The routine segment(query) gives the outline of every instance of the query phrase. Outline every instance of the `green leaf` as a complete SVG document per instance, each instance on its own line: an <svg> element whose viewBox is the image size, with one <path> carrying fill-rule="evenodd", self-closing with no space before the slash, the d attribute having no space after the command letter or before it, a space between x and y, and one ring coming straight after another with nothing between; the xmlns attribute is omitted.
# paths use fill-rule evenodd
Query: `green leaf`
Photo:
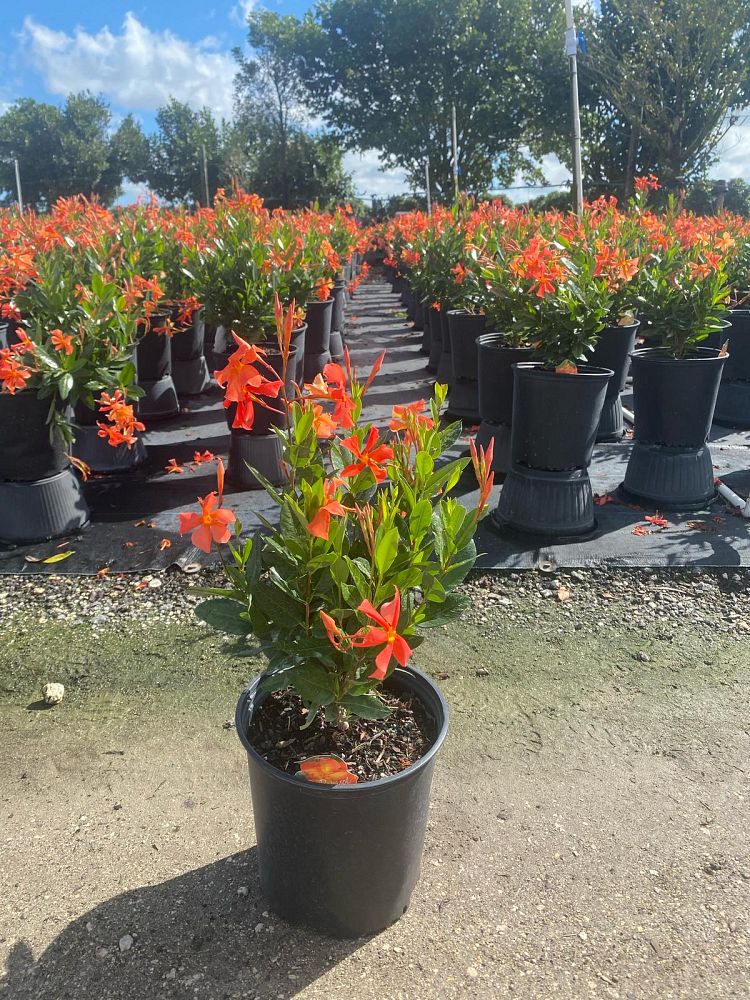
<svg viewBox="0 0 750 1000"><path fill-rule="evenodd" d="M339 704L349 713L357 717L372 720L376 720L385 718L392 713L390 709L375 697L366 695L357 695L349 694L340 699Z"/></svg>
<svg viewBox="0 0 750 1000"><path fill-rule="evenodd" d="M447 426L441 433L441 449L443 453L451 448L460 437L462 430L462 424L459 420Z"/></svg>
<svg viewBox="0 0 750 1000"><path fill-rule="evenodd" d="M434 468L434 461L428 452L424 451L420 451L416 457L416 468L418 473L423 480L428 480L432 473Z"/></svg>
<svg viewBox="0 0 750 1000"><path fill-rule="evenodd" d="M247 635L251 629L249 622L240 616L245 612L244 604L225 598L219 598L203 602L196 607L195 612L197 616L218 631L234 635Z"/></svg>
<svg viewBox="0 0 750 1000"><path fill-rule="evenodd" d="M66 550L66 551L58 553L42 560L42 563L47 564L54 564L65 560L74 554L75 550Z"/></svg>
<svg viewBox="0 0 750 1000"><path fill-rule="evenodd" d="M429 528L432 516L433 508L429 500L423 499L418 502L414 508L409 518L409 526L411 537L417 541L421 539Z"/></svg>
<svg viewBox="0 0 750 1000"><path fill-rule="evenodd" d="M434 607L436 612L418 623L420 628L436 627L446 625L457 618L470 607L472 602L468 596L454 593L447 596L444 602L440 604L426 604L421 607L426 611L431 611Z"/></svg>
<svg viewBox="0 0 750 1000"><path fill-rule="evenodd" d="M336 689L336 679L334 674L330 673L320 664L313 662L307 662L296 667L291 672L290 682L305 704L317 707L328 705L335 700Z"/></svg>
<svg viewBox="0 0 750 1000"><path fill-rule="evenodd" d="M74 386L74 379L70 373L66 372L60 378L58 382L58 392L61 399L66 400L70 395Z"/></svg>
<svg viewBox="0 0 750 1000"><path fill-rule="evenodd" d="M381 576L387 571L393 562L397 555L400 541L398 529L393 527L384 531L381 536L380 529L376 535L375 549L375 564Z"/></svg>

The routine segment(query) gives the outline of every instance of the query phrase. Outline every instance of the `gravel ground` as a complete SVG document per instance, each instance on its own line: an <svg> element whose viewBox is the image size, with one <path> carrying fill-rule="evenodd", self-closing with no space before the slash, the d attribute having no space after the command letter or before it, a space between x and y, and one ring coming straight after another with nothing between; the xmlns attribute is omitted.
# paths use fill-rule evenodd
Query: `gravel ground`
<svg viewBox="0 0 750 1000"><path fill-rule="evenodd" d="M505 621L519 623L547 615L549 602L562 605L557 612L560 632L596 630L604 616L612 627L652 625L656 619L666 631L686 622L710 625L713 635L743 638L750 630L750 569L731 571L699 570L584 570L514 573L473 573L463 588L475 601L474 610L468 613L467 620L478 625L489 622L489 607L502 608ZM124 574L102 578L65 576L0 576L0 619L31 609L39 621L104 626L116 621L147 625L151 621L177 622L192 617L192 609L199 599L188 592L190 588L221 585L223 578L218 571L203 571L194 575L170 571L139 576Z"/></svg>
<svg viewBox="0 0 750 1000"><path fill-rule="evenodd" d="M260 891L245 762L229 722L239 689L258 667L194 619L188 586L212 582L212 575L159 574L149 578L3 577L0 590L0 997L16 1000L490 1000L746 1000L750 995L750 803L748 793L750 690L747 650L749 573L573 571L475 575L465 584L474 608L417 650L416 664L438 678L452 712L449 738L438 760L421 880L403 921L372 939L338 942L287 925L269 913ZM55 709L39 711L39 690L46 681L65 682L65 700ZM314 872L300 891L315 891Z"/></svg>

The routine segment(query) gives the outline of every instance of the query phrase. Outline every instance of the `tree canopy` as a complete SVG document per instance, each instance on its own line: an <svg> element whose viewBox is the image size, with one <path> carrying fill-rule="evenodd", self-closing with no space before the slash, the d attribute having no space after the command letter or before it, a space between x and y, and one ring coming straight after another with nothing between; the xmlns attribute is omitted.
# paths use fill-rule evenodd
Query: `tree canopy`
<svg viewBox="0 0 750 1000"><path fill-rule="evenodd" d="M323 0L295 27L291 18L266 13L262 23L255 26L256 41L269 48L281 44L294 55L312 107L348 148L379 149L384 165L404 168L414 186L423 186L425 156L430 156L430 169L436 190L444 195L452 190L451 108L456 107L459 178L463 190L484 190L494 183L509 183L517 170L530 165L523 146L527 122L541 94L534 71L539 51L546 47L551 22L547 4L534 0L421 0Z"/></svg>

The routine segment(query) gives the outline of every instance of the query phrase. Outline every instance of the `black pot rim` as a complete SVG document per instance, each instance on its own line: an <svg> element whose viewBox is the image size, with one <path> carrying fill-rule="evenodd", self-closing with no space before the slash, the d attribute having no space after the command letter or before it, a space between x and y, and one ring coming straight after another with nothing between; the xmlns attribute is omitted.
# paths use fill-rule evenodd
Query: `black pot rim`
<svg viewBox="0 0 750 1000"><path fill-rule="evenodd" d="M610 332L621 332L629 334L638 330L641 325L640 320L636 320L631 324L627 324L609 323L601 330L597 336L600 337Z"/></svg>
<svg viewBox="0 0 750 1000"><path fill-rule="evenodd" d="M512 335L498 331L487 332L487 331L476 337L476 344L490 349L507 350L511 350L516 351L520 350L534 352L534 347L527 344L517 346L507 343L507 339Z"/></svg>
<svg viewBox="0 0 750 1000"><path fill-rule="evenodd" d="M633 360L646 361L663 364L676 364L680 365L692 363L716 362L725 360L730 354L721 355L719 348L695 347L691 349L691 354L698 354L699 356L689 356L681 358L676 358L663 347L653 347L651 348L639 348L632 352L630 356Z"/></svg>
<svg viewBox="0 0 750 1000"><path fill-rule="evenodd" d="M325 785L310 782L302 782L294 776L290 775L271 764L257 752L250 742L243 726L242 710L246 702L254 696L264 674L259 674L242 692L238 701L235 716L235 727L243 746L255 764L278 780L292 785L302 791L312 794L324 795L333 793L355 795L386 788L399 781L414 775L428 765L440 749L446 738L449 721L448 705L440 689L433 679L415 667L409 666L403 669L397 667L392 677L413 675L428 685L432 690L439 704L442 715L442 724L439 718L435 720L439 728L433 744L422 758L397 774L371 781L359 782L355 784Z"/></svg>
<svg viewBox="0 0 750 1000"><path fill-rule="evenodd" d="M548 378L558 380L566 380L577 379L581 377L598 378L612 378L615 370L588 365L578 366L578 371L574 373L570 372L558 372L551 368L544 362L528 361L530 362L518 362L511 366L521 374L542 378Z"/></svg>
<svg viewBox="0 0 750 1000"><path fill-rule="evenodd" d="M324 307L333 306L333 298L329 297L328 299L322 300L316 300L310 301L305 304L305 310L307 311L313 307Z"/></svg>

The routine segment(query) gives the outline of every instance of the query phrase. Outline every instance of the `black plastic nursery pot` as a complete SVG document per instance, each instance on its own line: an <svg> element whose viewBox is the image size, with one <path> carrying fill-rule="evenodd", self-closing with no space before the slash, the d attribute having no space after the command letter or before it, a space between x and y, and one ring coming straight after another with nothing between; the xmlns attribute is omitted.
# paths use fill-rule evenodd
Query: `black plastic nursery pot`
<svg viewBox="0 0 750 1000"><path fill-rule="evenodd" d="M430 315L429 308L426 303L422 303L422 336L420 346L420 353L424 354L429 356L431 347L431 336ZM428 361L428 371L429 369L429 359Z"/></svg>
<svg viewBox="0 0 750 1000"><path fill-rule="evenodd" d="M427 371L433 374L438 373L438 367L442 353L442 334L441 309L434 305L430 305L428 310L430 334L429 351L429 357L427 365Z"/></svg>
<svg viewBox="0 0 750 1000"><path fill-rule="evenodd" d="M14 319L0 319L0 349L6 349L18 342L18 338L17 334L18 324Z"/></svg>
<svg viewBox="0 0 750 1000"><path fill-rule="evenodd" d="M614 374L608 385L596 438L597 442L617 441L621 439L625 432L624 418L620 394L624 388L630 367L630 358L635 346L639 322L625 326L608 326L600 333L595 347L589 356L588 363L594 366L613 370Z"/></svg>
<svg viewBox="0 0 750 1000"><path fill-rule="evenodd" d="M304 360L304 381L311 382L316 375L322 372L325 365L331 361L330 345L334 300L330 298L323 301L308 302L306 306L307 331L306 336Z"/></svg>
<svg viewBox="0 0 750 1000"><path fill-rule="evenodd" d="M423 304L415 294L415 305L413 329L416 333L424 330L424 309Z"/></svg>
<svg viewBox="0 0 750 1000"><path fill-rule="evenodd" d="M449 329L453 379L448 396L448 407L449 413L469 422L478 423L480 418L479 413L478 386L478 360L477 339L485 330L485 317L481 314L472 314L465 310L449 310L447 314Z"/></svg>
<svg viewBox="0 0 750 1000"><path fill-rule="evenodd" d="M343 281L336 281L332 291L333 308L331 324L331 330L343 333L345 320L346 292L346 283Z"/></svg>
<svg viewBox="0 0 750 1000"><path fill-rule="evenodd" d="M513 419L511 437L512 464L503 486L498 505L493 515L495 525L527 534L559 539L572 538L591 533L595 528L593 497L588 471L608 382L614 376L611 369L580 366L577 374L556 373L539 362L516 364L514 371Z"/></svg>
<svg viewBox="0 0 750 1000"><path fill-rule="evenodd" d="M199 395L205 391L210 383L210 376L204 352L205 327L202 310L196 310L191 325L185 329L177 332L172 336L171 352L172 375L178 396L190 396Z"/></svg>
<svg viewBox="0 0 750 1000"><path fill-rule="evenodd" d="M508 336L498 332L481 334L477 339L478 379L478 406L481 423L477 436L477 444L486 448L494 441L492 469L499 474L507 474L511 464L511 432L513 413L514 364L533 360L533 349L526 347L508 347Z"/></svg>
<svg viewBox="0 0 750 1000"><path fill-rule="evenodd" d="M713 464L707 442L726 358L713 348L694 348L685 358L675 359L662 348L636 350L632 356L632 367L635 425L632 450L622 488L630 497L665 510L695 510L704 507L715 495Z"/></svg>
<svg viewBox="0 0 750 1000"><path fill-rule="evenodd" d="M329 347L332 360L341 363L344 357L344 338L343 334L345 321L346 287L345 282L335 282L332 294L333 306Z"/></svg>
<svg viewBox="0 0 750 1000"><path fill-rule="evenodd" d="M25 544L64 536L77 532L89 521L89 513L78 478L70 467L61 443L50 441L49 430L46 420L50 404L50 399L39 399L34 391L26 390L14 394L0 393L0 510L4 513L0 530L0 542L7 544Z"/></svg>
<svg viewBox="0 0 750 1000"><path fill-rule="evenodd" d="M147 423L171 418L179 413L179 406L176 388L172 376L172 338L165 333L158 333L157 330L168 318L154 315L151 319L150 327L139 340L136 350L137 385L145 391L139 402L138 413L140 419Z"/></svg>
<svg viewBox="0 0 750 1000"><path fill-rule="evenodd" d="M133 445L129 448L123 444L114 447L108 444L107 439L100 436L97 421L106 422L102 415L80 402L76 405L74 413L76 425L75 438L72 449L74 457L85 463L92 472L101 475L129 472L142 464L147 456L146 448L141 438L137 436Z"/></svg>
<svg viewBox="0 0 750 1000"><path fill-rule="evenodd" d="M443 307L440 311L440 326L441 348L436 375L436 382L447 385L449 389L453 381L453 372L451 342L447 308Z"/></svg>
<svg viewBox="0 0 750 1000"><path fill-rule="evenodd" d="M706 345L718 348L729 339L729 355L726 359L715 408L714 422L726 426L744 429L750 428L750 309L737 309L730 314L730 325L726 330L712 336Z"/></svg>
<svg viewBox="0 0 750 1000"><path fill-rule="evenodd" d="M327 786L310 783L285 773L266 762L248 741L248 725L255 707L265 698L258 692L261 676L242 692L236 711L236 730L247 753L253 816L257 840L261 888L271 908L284 919L338 937L350 938L378 933L401 918L408 907L413 890L419 878L435 760L448 730L448 708L435 682L414 668L396 670L386 687L416 695L435 721L436 739L424 757L399 774L374 781L345 785Z"/></svg>

